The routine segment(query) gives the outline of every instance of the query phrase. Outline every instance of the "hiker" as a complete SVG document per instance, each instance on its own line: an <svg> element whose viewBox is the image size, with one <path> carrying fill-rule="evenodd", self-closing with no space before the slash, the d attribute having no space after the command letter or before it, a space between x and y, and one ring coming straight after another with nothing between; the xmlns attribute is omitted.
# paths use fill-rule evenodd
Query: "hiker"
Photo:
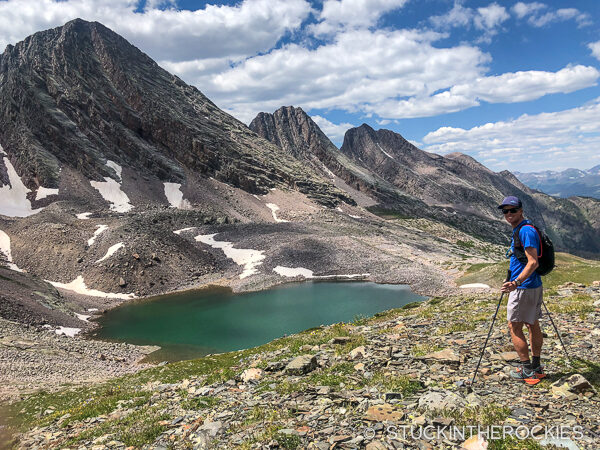
<svg viewBox="0 0 600 450"><path fill-rule="evenodd" d="M498 207L502 212L506 220L513 228L510 262L510 279L502 285L501 291L509 294L507 309L507 319L513 345L520 359L520 365L516 370L509 372L512 378L523 380L544 377L540 359L543 341L542 331L538 322L542 315L541 309L543 297L543 290L541 276L535 271L538 266L538 256L541 251L541 241L538 233L531 223L523 217L522 201L514 196L507 196ZM532 354L532 360L529 359L529 350L527 341L523 332L523 324L528 327ZM515 252L525 252L527 263L520 262ZM518 229L518 241L522 246L515 249L515 233Z"/></svg>

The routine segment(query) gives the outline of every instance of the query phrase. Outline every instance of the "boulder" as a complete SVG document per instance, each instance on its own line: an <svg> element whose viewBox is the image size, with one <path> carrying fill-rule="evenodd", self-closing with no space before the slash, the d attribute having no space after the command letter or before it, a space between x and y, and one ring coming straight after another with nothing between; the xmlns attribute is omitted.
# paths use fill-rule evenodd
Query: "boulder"
<svg viewBox="0 0 600 450"><path fill-rule="evenodd" d="M422 357L423 360L433 362L437 362L443 364L453 365L457 366L461 363L460 356L457 352L450 348L445 349L437 352L430 353Z"/></svg>
<svg viewBox="0 0 600 450"><path fill-rule="evenodd" d="M351 359L355 359L364 358L366 353L366 350L364 346L359 346L350 351L349 355Z"/></svg>
<svg viewBox="0 0 600 450"><path fill-rule="evenodd" d="M245 383L247 383L251 381L256 381L260 380L263 376L263 370L262 370L258 368L245 369L241 376L241 380Z"/></svg>
<svg viewBox="0 0 600 450"><path fill-rule="evenodd" d="M292 375L302 375L307 373L313 370L317 367L317 358L313 355L307 354L305 355L301 355L295 358L287 364L285 368L285 372Z"/></svg>
<svg viewBox="0 0 600 450"><path fill-rule="evenodd" d="M418 404L419 408L430 410L449 410L456 409L461 410L465 408L468 402L462 397L454 392L446 391L432 391L420 396Z"/></svg>

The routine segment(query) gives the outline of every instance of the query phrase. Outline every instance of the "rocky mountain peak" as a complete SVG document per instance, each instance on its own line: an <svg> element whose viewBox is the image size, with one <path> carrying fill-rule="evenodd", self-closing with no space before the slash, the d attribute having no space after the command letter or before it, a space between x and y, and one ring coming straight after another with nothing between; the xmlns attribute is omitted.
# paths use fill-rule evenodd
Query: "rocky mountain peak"
<svg viewBox="0 0 600 450"><path fill-rule="evenodd" d="M298 158L308 157L315 152L317 147L326 147L330 150L337 149L331 142L309 115L304 112L301 107L285 106L275 111L273 114L262 112L250 123L249 128L261 136L270 141L291 154Z"/></svg>
<svg viewBox="0 0 600 450"><path fill-rule="evenodd" d="M344 195L289 155L267 141L256 137L245 125L218 108L199 91L161 68L148 56L102 24L76 19L60 27L36 33L5 51L0 62L0 104L4 105L0 115L0 142L19 175L31 190L38 187L57 188L61 182L61 169L68 168L89 180L103 182L106 178L117 179L108 161L146 178L169 182L184 183L189 171L219 180L253 193L265 193L274 186L291 186L326 204L335 205Z"/></svg>

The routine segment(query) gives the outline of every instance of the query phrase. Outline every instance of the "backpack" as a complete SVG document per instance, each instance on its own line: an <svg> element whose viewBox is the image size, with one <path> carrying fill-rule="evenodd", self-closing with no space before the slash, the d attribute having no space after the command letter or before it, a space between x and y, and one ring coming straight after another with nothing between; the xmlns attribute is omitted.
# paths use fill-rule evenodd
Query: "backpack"
<svg viewBox="0 0 600 450"><path fill-rule="evenodd" d="M522 244L520 240L519 233L523 226L530 226L536 230L541 244L541 251L538 257L538 263L539 265L536 271L539 275L546 275L552 271L555 266L555 256L554 245L548 236L534 225L530 224L524 224L517 227L513 233L514 247L514 256L523 264L527 264L528 261Z"/></svg>

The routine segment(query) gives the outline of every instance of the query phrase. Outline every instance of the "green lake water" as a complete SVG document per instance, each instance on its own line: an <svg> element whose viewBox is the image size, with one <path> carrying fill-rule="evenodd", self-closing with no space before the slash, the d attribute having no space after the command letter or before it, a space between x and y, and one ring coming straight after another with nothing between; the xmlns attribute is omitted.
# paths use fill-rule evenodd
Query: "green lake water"
<svg viewBox="0 0 600 450"><path fill-rule="evenodd" d="M237 294L225 289L210 289L170 295L136 302L129 302L104 314L99 321L101 326L94 336L100 339L125 342L141 345L159 345L161 349L151 355L150 359L172 361L195 358L208 354L251 348L268 342L276 338L315 327L340 322L349 322L359 317L371 316L378 312L400 307L411 302L423 300L424 297L412 293L408 286L378 284L370 282L304 282L284 285L264 291Z"/></svg>

